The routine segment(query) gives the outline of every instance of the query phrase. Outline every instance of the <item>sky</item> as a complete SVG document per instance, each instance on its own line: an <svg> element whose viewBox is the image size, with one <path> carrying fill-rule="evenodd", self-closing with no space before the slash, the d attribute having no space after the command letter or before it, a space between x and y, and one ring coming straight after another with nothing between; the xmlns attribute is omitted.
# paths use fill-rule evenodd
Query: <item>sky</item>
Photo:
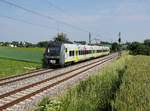
<svg viewBox="0 0 150 111"><path fill-rule="evenodd" d="M95 38L96 38L102 41L107 41L112 42L117 41L118 37L118 33L121 32L121 37L123 42L130 41L128 42L137 41L142 41L145 39L150 39L150 0L0 0L0 41L26 41L35 43L35 42L51 40L55 37L58 32L62 32L66 33L68 38L73 41L77 41L81 40L84 41L88 41L88 33L91 31L93 43ZM7 1L37 12L41 14L42 16L37 15L18 8L8 4L1 2L3 1Z"/></svg>

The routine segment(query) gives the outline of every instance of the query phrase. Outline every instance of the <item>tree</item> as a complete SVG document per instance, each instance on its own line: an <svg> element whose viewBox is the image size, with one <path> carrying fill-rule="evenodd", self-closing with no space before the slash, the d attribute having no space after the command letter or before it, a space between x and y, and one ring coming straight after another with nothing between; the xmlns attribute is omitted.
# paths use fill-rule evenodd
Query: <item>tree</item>
<svg viewBox="0 0 150 111"><path fill-rule="evenodd" d="M146 39L145 41L144 39L144 44L150 47L150 39Z"/></svg>
<svg viewBox="0 0 150 111"><path fill-rule="evenodd" d="M11 44L18 47L19 46L19 42L17 41L12 41L12 43Z"/></svg>
<svg viewBox="0 0 150 111"><path fill-rule="evenodd" d="M24 45L26 47L33 47L33 44L28 42L25 42Z"/></svg>
<svg viewBox="0 0 150 111"><path fill-rule="evenodd" d="M137 52L137 48L139 47L140 43L138 42L132 42L128 47L129 51L130 49L130 54L134 54L134 56Z"/></svg>
<svg viewBox="0 0 150 111"><path fill-rule="evenodd" d="M2 46L9 46L10 42L3 42Z"/></svg>
<svg viewBox="0 0 150 111"><path fill-rule="evenodd" d="M128 49L130 50L130 54L137 55L137 54L146 55L150 55L150 48L147 44L146 46L144 42L144 44L142 43L137 42L133 42L129 45Z"/></svg>
<svg viewBox="0 0 150 111"><path fill-rule="evenodd" d="M115 43L112 43L111 51L114 52L115 52L119 50L119 44L117 42L113 42Z"/></svg>
<svg viewBox="0 0 150 111"><path fill-rule="evenodd" d="M22 41L19 42L19 47L24 47L24 45Z"/></svg>
<svg viewBox="0 0 150 111"><path fill-rule="evenodd" d="M46 48L47 47L49 42L47 41L42 41L37 43L37 47L42 47Z"/></svg>
<svg viewBox="0 0 150 111"><path fill-rule="evenodd" d="M4 43L2 42L0 42L0 46L3 46Z"/></svg>
<svg viewBox="0 0 150 111"><path fill-rule="evenodd" d="M73 43L70 41L69 40L67 37L67 35L62 32L63 33L58 33L56 37L54 37L53 41L54 39L54 42L69 43Z"/></svg>

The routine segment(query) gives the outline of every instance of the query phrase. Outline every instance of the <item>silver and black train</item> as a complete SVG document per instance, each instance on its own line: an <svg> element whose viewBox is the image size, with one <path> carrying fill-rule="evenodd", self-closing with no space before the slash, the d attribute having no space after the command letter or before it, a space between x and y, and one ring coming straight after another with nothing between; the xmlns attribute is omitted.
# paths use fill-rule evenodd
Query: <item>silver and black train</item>
<svg viewBox="0 0 150 111"><path fill-rule="evenodd" d="M93 45L95 46L87 45L72 44L64 43L60 43L50 42L48 46L45 51L44 55L44 59L47 65L49 66L54 65L58 65L63 67L64 66L67 64L74 63L86 60L93 58L96 58L101 56L108 55L110 52L110 48L105 46L99 46Z"/></svg>

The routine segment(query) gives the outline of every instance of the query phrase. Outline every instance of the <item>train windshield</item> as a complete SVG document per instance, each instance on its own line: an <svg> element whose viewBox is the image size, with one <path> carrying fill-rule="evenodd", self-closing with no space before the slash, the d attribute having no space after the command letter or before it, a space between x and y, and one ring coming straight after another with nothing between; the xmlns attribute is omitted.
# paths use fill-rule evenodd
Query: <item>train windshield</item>
<svg viewBox="0 0 150 111"><path fill-rule="evenodd" d="M47 51L48 55L51 56L59 56L60 55L61 45L62 44L49 44Z"/></svg>

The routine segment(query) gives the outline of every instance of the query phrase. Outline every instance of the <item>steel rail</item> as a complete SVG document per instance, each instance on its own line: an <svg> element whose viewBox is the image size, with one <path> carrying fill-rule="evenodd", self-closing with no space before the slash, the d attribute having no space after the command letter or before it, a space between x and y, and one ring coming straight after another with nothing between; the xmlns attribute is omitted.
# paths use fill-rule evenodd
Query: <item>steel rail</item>
<svg viewBox="0 0 150 111"><path fill-rule="evenodd" d="M10 83L19 81L25 79L29 78L43 74L55 71L54 69L50 70L47 70L37 71L26 74L26 75L30 75L25 77L23 76L20 78L16 78L16 79L5 82L1 82L0 85L0 86L5 85ZM17 77L19 77L18 75ZM13 78L15 78L14 76ZM45 72L42 72L43 71ZM36 74L33 74L34 73ZM34 75L31 75L32 74ZM21 76L21 75L20 74L20 76ZM11 79L11 78L10 77L10 79Z"/></svg>

